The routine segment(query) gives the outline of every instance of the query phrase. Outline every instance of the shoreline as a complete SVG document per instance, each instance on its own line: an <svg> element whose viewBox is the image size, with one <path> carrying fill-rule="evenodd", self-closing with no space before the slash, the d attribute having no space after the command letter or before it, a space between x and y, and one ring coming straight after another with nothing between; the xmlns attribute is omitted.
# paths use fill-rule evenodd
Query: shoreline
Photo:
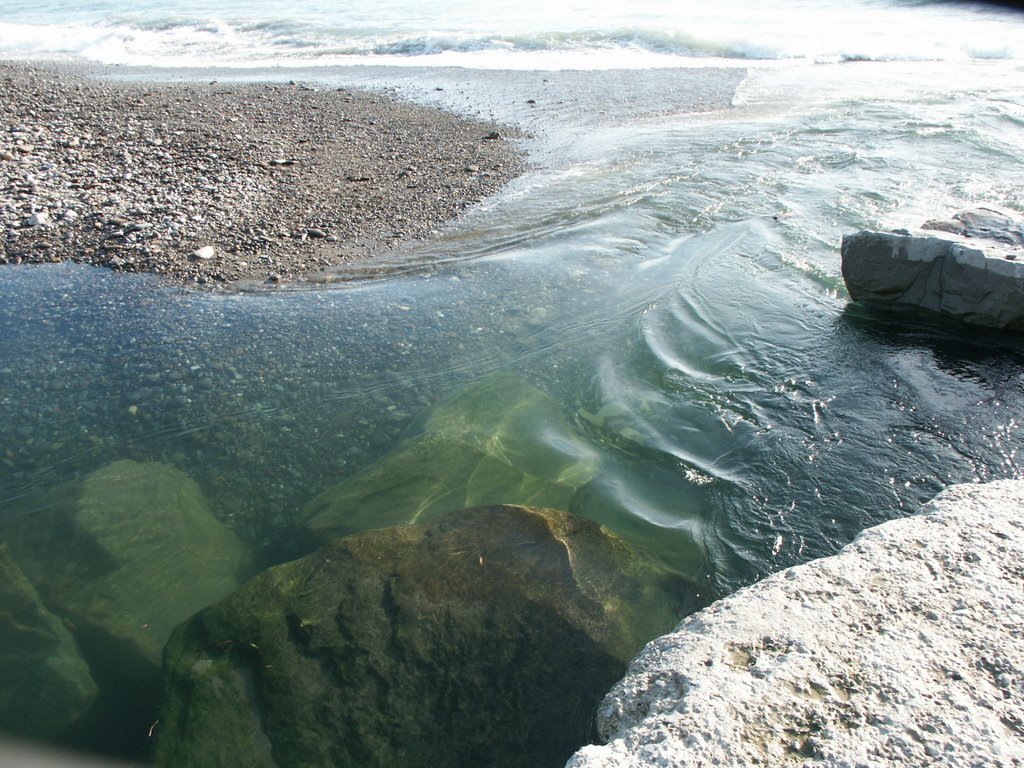
<svg viewBox="0 0 1024 768"><path fill-rule="evenodd" d="M580 748L565 768L644 768L718 765L915 767L980 765L1021 766L1020 748L1024 735L1022 616L1017 608L1022 574L1024 479L950 485L913 515L869 527L840 552L777 572L685 618L675 630L648 643L600 705L596 719L602 742Z"/></svg>
<svg viewBox="0 0 1024 768"><path fill-rule="evenodd" d="M113 82L58 66L2 62L0 68L0 229L3 233L0 264L79 262L123 271L157 273L179 283L218 287L239 281L277 283L361 260L428 238L525 171L525 153L508 140L525 136L515 129L393 99L380 93L356 88L319 88L300 83Z"/></svg>

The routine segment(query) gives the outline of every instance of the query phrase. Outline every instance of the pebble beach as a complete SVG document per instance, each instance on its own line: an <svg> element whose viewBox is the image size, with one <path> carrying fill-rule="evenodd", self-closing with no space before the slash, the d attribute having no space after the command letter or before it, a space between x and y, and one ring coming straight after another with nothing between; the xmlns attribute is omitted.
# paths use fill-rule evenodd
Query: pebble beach
<svg viewBox="0 0 1024 768"><path fill-rule="evenodd" d="M260 84L120 82L89 77L66 68L0 63L0 264L75 261L124 271L158 273L178 282L210 287L225 286L241 280L274 284L377 254L427 237L521 173L526 165L511 129L391 99L386 94L350 89L319 88L299 82Z"/></svg>

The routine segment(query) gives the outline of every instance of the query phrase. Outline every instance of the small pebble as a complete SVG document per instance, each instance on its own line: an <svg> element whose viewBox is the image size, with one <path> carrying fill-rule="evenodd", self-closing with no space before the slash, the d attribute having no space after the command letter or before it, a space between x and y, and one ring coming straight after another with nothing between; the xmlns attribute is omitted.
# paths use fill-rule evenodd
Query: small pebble
<svg viewBox="0 0 1024 768"><path fill-rule="evenodd" d="M521 152L500 144L482 147L482 138L508 138L494 126L362 93L262 85L210 90L205 83L169 88L156 84L100 83L31 65L0 63L6 98L20 110L19 122L4 126L0 169L20 179L0 192L0 211L6 212L4 261L8 263L74 261L160 275L191 285L226 283L274 272L276 283L333 262L315 247L317 241L353 244L351 257L389 247L394 239L423 238L522 171ZM472 184L453 183L463 172L475 174ZM480 152L468 162L467 147ZM406 181L391 184L401 171ZM424 123L430 130L409 130Z"/></svg>

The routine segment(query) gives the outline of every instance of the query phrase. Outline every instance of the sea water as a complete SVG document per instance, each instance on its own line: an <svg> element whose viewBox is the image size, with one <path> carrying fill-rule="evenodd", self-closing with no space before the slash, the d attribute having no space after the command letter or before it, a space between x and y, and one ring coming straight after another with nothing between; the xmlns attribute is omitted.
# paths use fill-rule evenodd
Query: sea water
<svg viewBox="0 0 1024 768"><path fill-rule="evenodd" d="M62 0L41 6L29 0L7 0L0 30L3 52L18 56L66 54L109 64L192 66L268 64L299 67L364 63L450 65L498 68L598 68L692 64L698 59L795 60L830 62L845 60L1007 60L1019 57L1024 47L1017 22L1003 10L978 4L900 0L788 0L766 3L755 0L726 0L715 5L691 0L574 0L561 3L527 0L512 4L485 0L351 0L327 4L305 0L284 4L269 0L185 0L126 2L122 0Z"/></svg>
<svg viewBox="0 0 1024 768"><path fill-rule="evenodd" d="M72 265L7 267L0 271L0 509L24 508L41 491L121 458L167 462L196 478L217 513L269 564L293 555L287 534L298 511L317 493L370 465L415 431L433 404L489 375L519 376L556 399L577 436L601 456L601 470L573 511L595 518L700 581L706 601L784 567L835 551L865 527L908 513L948 484L1023 476L1024 343L1004 335L902 316L883 316L851 304L840 277L839 238L862 228L912 227L967 207L992 206L1024 214L1024 16L990 6L929 2L517 3L324 3L78 2L47 6L8 0L0 27L0 56L118 64L113 77L300 80L324 87L345 84L390 88L400 96L525 126L534 169L434 241L367 271L357 267L313 288L244 295L194 292L158 281ZM730 107L701 110L701 89L727 89ZM537 444L552 438L536 424Z"/></svg>

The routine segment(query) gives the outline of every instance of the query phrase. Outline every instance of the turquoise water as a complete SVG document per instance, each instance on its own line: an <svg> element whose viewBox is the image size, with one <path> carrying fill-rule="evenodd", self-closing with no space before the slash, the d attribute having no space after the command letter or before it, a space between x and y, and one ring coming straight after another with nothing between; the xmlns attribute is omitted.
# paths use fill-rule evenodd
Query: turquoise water
<svg viewBox="0 0 1024 768"><path fill-rule="evenodd" d="M1001 335L906 317L878 315L850 304L839 273L839 237L862 228L910 227L979 204L1024 213L1024 19L989 7L951 4L859 2L693 5L685 3L525 4L479 13L480 3L350 3L341 8L253 3L67 3L46 19L29 3L9 3L0 30L0 55L121 64L118 77L277 79L393 88L403 97L522 125L536 137L523 144L537 167L435 241L374 267L339 274L336 283L255 294L201 293L134 276L70 265L5 267L0 273L0 505L4 516L37 514L46 490L121 459L163 462L196 479L215 516L237 532L262 565L288 560L311 546L295 525L301 510L315 495L367 468L419 431L436 404L490 376L516 376L554 398L576 444L598 456L601 471L572 499L573 511L600 521L697 581L704 602L784 567L836 551L865 527L908 513L949 483L1023 476L1024 342ZM729 109L689 113L704 88L734 91ZM531 432L539 450L563 450L565 435L539 419Z"/></svg>

